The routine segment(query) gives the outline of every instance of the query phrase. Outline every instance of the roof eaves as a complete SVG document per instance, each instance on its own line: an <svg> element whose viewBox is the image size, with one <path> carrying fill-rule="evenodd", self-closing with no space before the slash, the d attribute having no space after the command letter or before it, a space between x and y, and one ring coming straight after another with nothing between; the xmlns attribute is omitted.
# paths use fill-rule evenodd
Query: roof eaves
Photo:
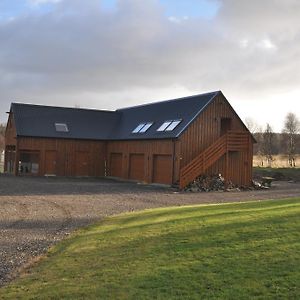
<svg viewBox="0 0 300 300"><path fill-rule="evenodd" d="M191 118L189 122L179 131L175 137L178 138L186 129L200 114L201 113L206 109L206 108L219 93L223 93L221 91L218 91L214 92L210 100L197 112L193 118Z"/></svg>

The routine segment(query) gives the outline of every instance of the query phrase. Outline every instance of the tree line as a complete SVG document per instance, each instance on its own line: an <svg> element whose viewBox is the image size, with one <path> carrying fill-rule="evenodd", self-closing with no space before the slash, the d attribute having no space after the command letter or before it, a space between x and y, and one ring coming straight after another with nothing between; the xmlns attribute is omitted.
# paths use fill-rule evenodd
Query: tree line
<svg viewBox="0 0 300 300"><path fill-rule="evenodd" d="M0 124L0 151L1 153L4 149L5 145L5 131L6 125L4 124Z"/></svg>
<svg viewBox="0 0 300 300"><path fill-rule="evenodd" d="M254 146L254 155L257 155L261 157L261 166L264 166L264 158L266 161L268 166L272 166L272 162L274 161L274 155L281 154L286 154L288 157L288 163L290 167L296 167L296 158L300 153L300 123L298 117L293 113L288 113L285 118L284 125L281 133L275 133L269 123L267 123L265 128L263 129L250 119L249 118L245 120L246 125L255 138L257 143Z"/></svg>

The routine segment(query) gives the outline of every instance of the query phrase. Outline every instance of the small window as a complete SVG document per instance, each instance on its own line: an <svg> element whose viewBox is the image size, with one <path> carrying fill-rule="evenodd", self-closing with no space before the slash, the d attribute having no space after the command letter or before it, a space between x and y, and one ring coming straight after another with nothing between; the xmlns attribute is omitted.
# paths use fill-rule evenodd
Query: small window
<svg viewBox="0 0 300 300"><path fill-rule="evenodd" d="M69 132L69 130L67 124L63 123L55 123L55 128L57 132Z"/></svg>
<svg viewBox="0 0 300 300"><path fill-rule="evenodd" d="M180 124L182 120L169 120L171 121L166 121L156 130L159 131L172 131Z"/></svg>
<svg viewBox="0 0 300 300"><path fill-rule="evenodd" d="M167 127L165 131L172 131L180 124L181 120L173 120L175 121L171 121L173 122Z"/></svg>
<svg viewBox="0 0 300 300"><path fill-rule="evenodd" d="M158 131L165 131L168 126L173 122L171 121L167 121L163 123L157 130Z"/></svg>
<svg viewBox="0 0 300 300"><path fill-rule="evenodd" d="M141 123L131 132L134 133L145 133L153 124L153 122L148 122L146 123Z"/></svg>
<svg viewBox="0 0 300 300"><path fill-rule="evenodd" d="M152 126L153 122L149 122L147 123L146 123L144 127L138 132L143 133L145 132Z"/></svg>
<svg viewBox="0 0 300 300"><path fill-rule="evenodd" d="M140 131L145 125L145 123L142 123L138 125L132 132L132 133L136 133L140 132Z"/></svg>

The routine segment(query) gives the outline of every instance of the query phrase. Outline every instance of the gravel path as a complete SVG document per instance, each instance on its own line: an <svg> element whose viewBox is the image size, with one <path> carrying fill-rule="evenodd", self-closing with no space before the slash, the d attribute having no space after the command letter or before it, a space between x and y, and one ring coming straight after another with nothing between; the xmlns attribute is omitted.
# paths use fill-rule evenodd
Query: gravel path
<svg viewBox="0 0 300 300"><path fill-rule="evenodd" d="M264 191L230 192L196 193L177 193L175 189L163 187L95 179L14 177L1 175L0 180L0 286L8 282L17 275L18 271L32 260L45 252L49 246L62 239L76 228L87 225L105 216L148 208L205 203L216 203L283 198L300 196L300 183L277 182L270 190Z"/></svg>

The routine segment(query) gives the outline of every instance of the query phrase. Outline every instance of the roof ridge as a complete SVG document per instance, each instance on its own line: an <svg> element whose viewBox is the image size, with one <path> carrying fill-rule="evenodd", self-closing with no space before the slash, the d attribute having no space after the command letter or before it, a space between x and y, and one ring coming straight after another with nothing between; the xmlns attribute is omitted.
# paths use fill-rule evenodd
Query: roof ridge
<svg viewBox="0 0 300 300"><path fill-rule="evenodd" d="M100 112L115 113L118 111L114 110L102 110L100 109L84 108L71 107L57 106L48 105L38 104L26 103L16 102L12 102L11 104L12 106L16 105L21 106L28 106L43 107L50 108L63 109L72 110L91 111Z"/></svg>
<svg viewBox="0 0 300 300"><path fill-rule="evenodd" d="M137 108L151 105L156 104L167 103L172 101L181 100L192 98L200 96L203 96L211 94L216 94L222 91L218 90L216 91L210 92L198 94L176 98L165 100L154 102L137 105L121 108L116 110L116 112L121 111L123 111L129 109Z"/></svg>

